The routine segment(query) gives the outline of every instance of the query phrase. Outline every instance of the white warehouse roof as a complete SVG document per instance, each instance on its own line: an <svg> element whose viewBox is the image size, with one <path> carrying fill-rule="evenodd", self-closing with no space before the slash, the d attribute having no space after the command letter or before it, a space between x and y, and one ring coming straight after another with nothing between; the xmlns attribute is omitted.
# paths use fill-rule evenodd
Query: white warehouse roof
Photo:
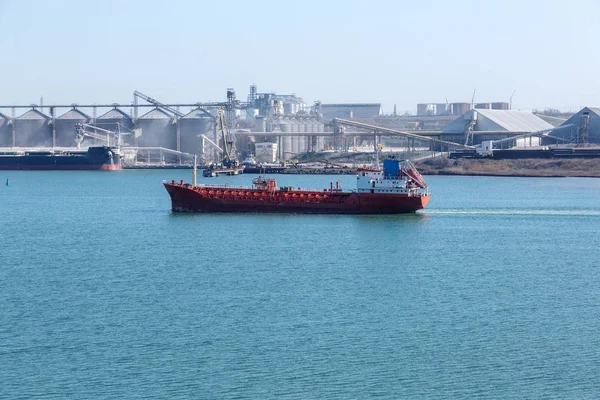
<svg viewBox="0 0 600 400"><path fill-rule="evenodd" d="M476 122L472 131L496 131L517 132L521 133L530 132L534 132L552 129L553 126L532 113L512 110L501 110L475 109L467 112L445 126L442 131L446 133L461 133L465 131L467 121L476 118Z"/></svg>

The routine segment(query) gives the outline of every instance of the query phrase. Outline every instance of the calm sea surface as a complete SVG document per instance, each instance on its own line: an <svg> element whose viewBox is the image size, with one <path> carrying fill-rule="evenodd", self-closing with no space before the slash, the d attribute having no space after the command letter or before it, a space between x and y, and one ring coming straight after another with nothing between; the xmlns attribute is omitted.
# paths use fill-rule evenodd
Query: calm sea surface
<svg viewBox="0 0 600 400"><path fill-rule="evenodd" d="M0 398L14 399L233 398L347 399L378 398L599 398L600 389L600 179L556 178L427 177L433 197L428 208L419 214L392 216L337 216L233 214L171 214L169 197L161 184L162 179L189 178L190 171L45 172L2 172L0 191ZM287 176L276 176L281 185L321 188L338 179L346 189L354 185L355 176ZM216 178L209 182L247 184L252 176Z"/></svg>

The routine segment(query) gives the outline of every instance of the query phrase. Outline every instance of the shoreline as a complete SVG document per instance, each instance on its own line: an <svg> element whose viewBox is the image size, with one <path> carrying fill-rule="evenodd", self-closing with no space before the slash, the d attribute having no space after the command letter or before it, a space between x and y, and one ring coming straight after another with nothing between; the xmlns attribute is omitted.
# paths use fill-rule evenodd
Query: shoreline
<svg viewBox="0 0 600 400"><path fill-rule="evenodd" d="M600 178L600 159L593 158L589 159L579 158L557 160L553 159L516 159L512 160L476 159L459 159L437 158L415 162L416 167L422 175L471 176L525 177L577 177ZM357 173L357 168L290 168L282 174L327 175L352 175Z"/></svg>

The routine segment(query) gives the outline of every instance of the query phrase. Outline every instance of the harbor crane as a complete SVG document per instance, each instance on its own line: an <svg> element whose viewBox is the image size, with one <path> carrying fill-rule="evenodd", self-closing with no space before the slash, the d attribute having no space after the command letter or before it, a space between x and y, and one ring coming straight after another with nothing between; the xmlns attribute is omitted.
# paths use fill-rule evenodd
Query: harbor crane
<svg viewBox="0 0 600 400"><path fill-rule="evenodd" d="M238 166L238 161L236 156L236 152L235 137L228 129L226 120L225 111L223 108L219 108L217 118L217 130L221 137L222 158L221 162L224 167L229 168L234 168Z"/></svg>

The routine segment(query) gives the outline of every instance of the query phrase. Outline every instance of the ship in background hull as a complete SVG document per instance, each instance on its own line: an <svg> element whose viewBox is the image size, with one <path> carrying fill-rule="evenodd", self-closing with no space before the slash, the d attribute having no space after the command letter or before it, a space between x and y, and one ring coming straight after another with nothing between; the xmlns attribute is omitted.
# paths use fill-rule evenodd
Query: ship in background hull
<svg viewBox="0 0 600 400"><path fill-rule="evenodd" d="M90 147L87 151L83 150L33 150L11 151L0 152L0 170L121 170L121 157L119 149L103 146L97 147Z"/></svg>

